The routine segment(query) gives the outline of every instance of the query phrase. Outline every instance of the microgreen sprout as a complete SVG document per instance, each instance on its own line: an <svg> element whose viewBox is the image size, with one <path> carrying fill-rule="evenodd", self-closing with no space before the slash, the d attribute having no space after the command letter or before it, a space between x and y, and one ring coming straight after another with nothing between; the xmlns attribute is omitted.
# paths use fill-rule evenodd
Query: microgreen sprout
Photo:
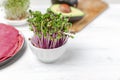
<svg viewBox="0 0 120 80"><path fill-rule="evenodd" d="M7 19L14 20L19 20L25 18L26 18L27 14L27 10L29 7L30 1L28 0L4 0L3 5L4 6Z"/></svg>
<svg viewBox="0 0 120 80"><path fill-rule="evenodd" d="M70 33L69 29L72 25L69 21L68 23L69 19L67 18L62 16L62 14L58 14L58 15L55 14L48 8L46 13L44 14L43 14L39 11L31 11L30 9L29 13L30 15L28 19L28 22L30 26L30 30L31 30L35 33L32 39L31 40L32 44L37 47L47 49L51 49L59 47L63 45L67 42L68 38L71 37L71 38L73 37Z"/></svg>

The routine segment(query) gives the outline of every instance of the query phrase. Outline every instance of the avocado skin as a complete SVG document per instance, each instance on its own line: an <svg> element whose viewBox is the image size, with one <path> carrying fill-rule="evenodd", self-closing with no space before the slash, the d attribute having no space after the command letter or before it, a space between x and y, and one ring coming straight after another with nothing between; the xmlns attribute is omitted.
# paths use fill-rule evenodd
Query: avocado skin
<svg viewBox="0 0 120 80"><path fill-rule="evenodd" d="M52 2L52 4L61 4L65 3L71 6L77 7L78 3L78 0L51 0Z"/></svg>
<svg viewBox="0 0 120 80"><path fill-rule="evenodd" d="M84 16L77 16L73 17L70 17L69 22L73 23L82 19Z"/></svg>

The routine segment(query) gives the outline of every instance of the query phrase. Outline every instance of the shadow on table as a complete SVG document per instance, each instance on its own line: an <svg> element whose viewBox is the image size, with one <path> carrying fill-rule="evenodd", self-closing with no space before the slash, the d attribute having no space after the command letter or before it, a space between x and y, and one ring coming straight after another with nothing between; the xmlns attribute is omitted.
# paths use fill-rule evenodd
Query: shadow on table
<svg viewBox="0 0 120 80"><path fill-rule="evenodd" d="M64 54L63 54L59 60L54 63L56 64L60 65L58 64L70 63L71 61L74 62L78 55L79 54L79 58L81 59L83 53L81 52L80 48L76 47L73 48L73 46L71 50L71 48L68 48ZM74 52L77 50L79 50L79 52L78 54Z"/></svg>
<svg viewBox="0 0 120 80"><path fill-rule="evenodd" d="M18 61L23 55L26 50L27 46L26 48L26 41L25 41L23 46L21 50L16 54L18 55L16 55L12 58L5 62L1 64L0 65L0 70L1 70L8 67Z"/></svg>

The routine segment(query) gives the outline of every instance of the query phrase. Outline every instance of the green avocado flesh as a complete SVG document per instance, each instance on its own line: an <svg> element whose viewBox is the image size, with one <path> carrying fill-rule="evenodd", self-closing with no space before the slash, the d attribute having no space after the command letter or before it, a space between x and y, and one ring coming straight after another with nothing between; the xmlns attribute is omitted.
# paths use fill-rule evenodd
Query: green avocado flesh
<svg viewBox="0 0 120 80"><path fill-rule="evenodd" d="M70 18L70 22L73 22L81 19L85 14L80 10L76 8L72 7L69 8L71 8L71 12L69 13L65 13L61 11L60 10L59 6L61 5L57 4L54 4L56 5L51 6L51 8L50 8L52 12L55 12L53 13L57 14L61 13L63 16L68 17Z"/></svg>

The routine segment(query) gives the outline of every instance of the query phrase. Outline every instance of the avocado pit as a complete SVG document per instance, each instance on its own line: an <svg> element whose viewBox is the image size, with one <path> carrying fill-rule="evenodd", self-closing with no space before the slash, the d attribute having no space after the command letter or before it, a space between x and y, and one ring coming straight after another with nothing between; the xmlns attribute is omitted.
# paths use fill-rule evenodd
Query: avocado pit
<svg viewBox="0 0 120 80"><path fill-rule="evenodd" d="M61 12L66 13L70 13L71 11L71 9L69 5L67 4L60 4L60 6L59 7Z"/></svg>

